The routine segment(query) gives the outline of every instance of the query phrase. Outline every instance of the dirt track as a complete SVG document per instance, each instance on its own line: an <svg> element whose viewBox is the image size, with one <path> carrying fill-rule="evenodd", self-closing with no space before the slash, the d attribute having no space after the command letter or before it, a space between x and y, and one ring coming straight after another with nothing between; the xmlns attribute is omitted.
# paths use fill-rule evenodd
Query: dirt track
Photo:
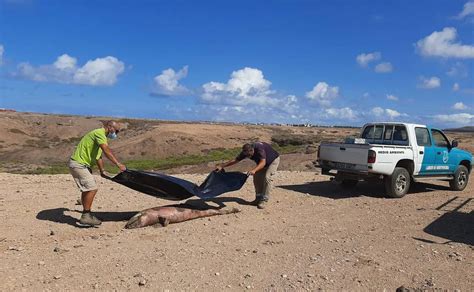
<svg viewBox="0 0 474 292"><path fill-rule="evenodd" d="M313 172L279 172L270 206L263 211L245 204L254 197L250 180L241 191L225 195L217 199L218 203L241 208L242 213L194 220L161 228L149 228L124 230L125 220L142 209L171 203L138 193L98 177L100 188L94 207L104 222L100 228L86 229L76 227L76 219L80 217L79 207L74 204L79 195L70 175L38 176L0 174L0 216L2 224L0 228L0 290L88 290L92 288L110 290L221 290L308 289L353 290L382 289L394 290L398 286L470 290L474 288L474 206L472 182L464 192L449 192L446 181L420 185L407 197L396 200L382 198L383 187L363 184L354 191L342 191L338 186ZM181 177L200 183L205 175L182 175ZM195 199L189 203L200 204Z"/></svg>

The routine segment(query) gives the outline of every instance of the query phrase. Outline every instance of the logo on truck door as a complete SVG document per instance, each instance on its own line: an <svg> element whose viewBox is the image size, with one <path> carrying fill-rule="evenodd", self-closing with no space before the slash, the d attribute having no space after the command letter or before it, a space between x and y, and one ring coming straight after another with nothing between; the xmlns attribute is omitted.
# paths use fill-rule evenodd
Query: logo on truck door
<svg viewBox="0 0 474 292"><path fill-rule="evenodd" d="M442 159L443 163L447 163L449 159L449 153L446 151L443 152L443 157Z"/></svg>

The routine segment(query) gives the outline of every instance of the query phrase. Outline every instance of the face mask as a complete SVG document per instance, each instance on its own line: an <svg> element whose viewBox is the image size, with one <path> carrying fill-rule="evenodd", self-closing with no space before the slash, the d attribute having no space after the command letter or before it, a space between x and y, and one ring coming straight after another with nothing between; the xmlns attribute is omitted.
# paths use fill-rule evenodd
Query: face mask
<svg viewBox="0 0 474 292"><path fill-rule="evenodd" d="M113 140L117 138L117 134L114 132L113 133L109 133L107 136L107 138L111 139L112 140Z"/></svg>

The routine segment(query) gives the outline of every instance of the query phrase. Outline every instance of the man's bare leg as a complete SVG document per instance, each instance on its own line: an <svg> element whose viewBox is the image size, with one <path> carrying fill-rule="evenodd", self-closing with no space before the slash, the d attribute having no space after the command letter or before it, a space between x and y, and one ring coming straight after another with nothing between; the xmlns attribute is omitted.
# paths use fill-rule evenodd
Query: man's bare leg
<svg viewBox="0 0 474 292"><path fill-rule="evenodd" d="M95 196L98 190L96 189L97 190L85 191L87 192L82 192L82 196L81 196L83 208L84 211L90 211Z"/></svg>
<svg viewBox="0 0 474 292"><path fill-rule="evenodd" d="M82 197L83 213L79 221L81 224L86 225L93 226L100 225L101 221L91 214L90 212L93 200L98 190L97 189L95 190L87 191L82 193Z"/></svg>

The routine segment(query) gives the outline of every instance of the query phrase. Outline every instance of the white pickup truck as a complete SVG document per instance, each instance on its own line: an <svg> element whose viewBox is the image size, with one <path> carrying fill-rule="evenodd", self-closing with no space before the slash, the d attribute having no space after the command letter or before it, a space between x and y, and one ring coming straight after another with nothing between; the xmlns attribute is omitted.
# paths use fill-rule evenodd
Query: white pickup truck
<svg viewBox="0 0 474 292"><path fill-rule="evenodd" d="M323 143L319 146L317 162L323 174L332 176L346 188L354 187L360 180L379 179L384 179L387 196L398 198L402 197L408 192L411 181L418 181L424 179L438 179L449 180L451 189L461 191L466 187L472 167L472 154L456 148L459 142L455 141L450 142L441 130L417 124L399 123L369 123L362 128L361 137L349 139L344 143Z"/></svg>

